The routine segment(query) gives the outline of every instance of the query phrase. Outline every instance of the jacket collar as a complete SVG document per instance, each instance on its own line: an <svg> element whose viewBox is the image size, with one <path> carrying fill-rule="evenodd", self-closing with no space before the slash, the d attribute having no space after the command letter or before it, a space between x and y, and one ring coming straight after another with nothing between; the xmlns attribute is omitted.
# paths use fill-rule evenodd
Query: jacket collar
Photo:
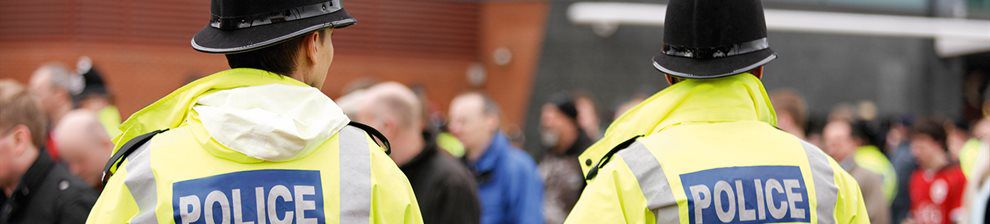
<svg viewBox="0 0 990 224"><path fill-rule="evenodd" d="M482 173L486 173L491 171L495 169L499 160L507 149L506 149L510 144L507 138L504 134L498 131L494 135L492 141L485 151L478 159L472 163L469 162L471 168L477 172Z"/></svg>
<svg viewBox="0 0 990 224"><path fill-rule="evenodd" d="M316 88L281 84L270 84L215 91L205 94L198 98L188 119L193 130L201 128L208 134L197 134L201 146L215 156L242 162L274 161L279 162L289 161L306 156L347 125L350 120L332 100Z"/></svg>
<svg viewBox="0 0 990 224"><path fill-rule="evenodd" d="M652 96L622 115L610 125L602 139L591 146L579 157L583 164L589 164L582 161L590 160L592 165L597 163L609 151L617 145L636 136L656 133L670 127L687 123L702 122L760 121L776 126L776 120L775 113L765 89L759 79L748 73L712 79L687 79L670 86ZM582 166L583 171L586 176L591 166Z"/></svg>
<svg viewBox="0 0 990 224"><path fill-rule="evenodd" d="M307 85L294 79L281 76L277 74L257 69L243 68L238 68L219 72L197 80L178 89L148 106L136 112L120 125L121 134L114 138L115 147L113 154L121 146L134 137L153 131L178 127L186 118L200 96L214 91L268 84L281 84L301 86Z"/></svg>
<svg viewBox="0 0 990 224"><path fill-rule="evenodd" d="M49 174L51 170L55 165L53 159L49 156L44 147L38 147L39 153L37 158L23 175L21 181L12 193L12 195L7 199L17 203L28 202L35 190L36 192Z"/></svg>

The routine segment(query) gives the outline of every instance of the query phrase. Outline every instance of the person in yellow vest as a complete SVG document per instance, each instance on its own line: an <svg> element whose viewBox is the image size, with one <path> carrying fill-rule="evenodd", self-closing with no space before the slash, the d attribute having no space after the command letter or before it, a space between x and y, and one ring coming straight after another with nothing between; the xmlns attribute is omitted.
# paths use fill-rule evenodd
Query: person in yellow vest
<svg viewBox="0 0 990 224"><path fill-rule="evenodd" d="M859 167L881 175L882 176L883 194L889 203L892 203L898 190L898 180L896 172L892 164L888 158L876 145L880 144L874 131L868 125L865 121L857 120L834 119L830 122L839 122L847 124L851 129L851 134L856 144L856 149L853 157L855 164Z"/></svg>
<svg viewBox="0 0 990 224"><path fill-rule="evenodd" d="M122 134L113 139L117 146L105 169L105 188L88 218L87 223L422 223L421 214L409 182L387 154L388 144L381 134L365 125L351 122L336 104L320 91L333 58L332 33L357 22L342 9L341 0L216 0L211 2L211 22L192 38L193 49L208 53L225 54L232 69L213 74L190 83L135 113L121 125Z"/></svg>
<svg viewBox="0 0 990 224"><path fill-rule="evenodd" d="M861 139L854 134L856 131L854 125L845 120L837 119L827 123L823 130L824 151L833 158L848 172L855 178L859 185L868 211L870 215L870 222L876 224L885 224L890 223L890 202L885 194L883 182L884 177L879 173L864 168L857 162L856 154L860 144Z"/></svg>
<svg viewBox="0 0 990 224"><path fill-rule="evenodd" d="M759 78L763 75L763 65L777 57L768 46L762 6L760 0L671 0L667 6L664 35L661 53L654 57L654 66L663 73L672 85L623 114L607 130L604 137L579 157L589 183L565 223L869 223L868 216L858 184L840 165L816 147L775 127L775 112Z"/></svg>

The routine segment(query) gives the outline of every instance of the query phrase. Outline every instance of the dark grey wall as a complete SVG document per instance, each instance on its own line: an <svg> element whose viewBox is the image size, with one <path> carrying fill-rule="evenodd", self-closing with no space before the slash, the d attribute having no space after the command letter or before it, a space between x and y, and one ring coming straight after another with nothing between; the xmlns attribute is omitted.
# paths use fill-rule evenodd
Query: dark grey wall
<svg viewBox="0 0 990 224"><path fill-rule="evenodd" d="M807 33L771 32L769 36L771 47L778 52L779 58L768 65L764 82L768 90L780 88L793 88L805 97L812 115L824 116L838 103L866 100L875 101L882 115L904 114L939 115L955 117L960 113L962 101L961 93L963 68L961 59L940 59L935 55L931 39L857 36ZM612 36L602 37L594 34L590 27L575 25L566 18L566 11L571 2L563 1L550 1L551 6L544 43L534 82L534 87L528 107L525 127L527 143L526 148L532 152L539 151L539 108L551 94L563 91L584 91L590 93L598 105L605 129L614 107L638 91L654 92L667 86L661 74L653 68L650 59L660 49L661 27L621 26Z"/></svg>

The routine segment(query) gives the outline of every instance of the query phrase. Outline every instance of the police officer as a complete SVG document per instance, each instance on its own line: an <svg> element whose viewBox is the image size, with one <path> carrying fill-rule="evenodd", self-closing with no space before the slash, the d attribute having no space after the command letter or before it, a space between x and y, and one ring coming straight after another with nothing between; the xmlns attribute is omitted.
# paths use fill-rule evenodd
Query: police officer
<svg viewBox="0 0 990 224"><path fill-rule="evenodd" d="M211 21L192 40L192 47L200 52L225 54L231 69L207 76L184 86L134 114L121 125L122 134L115 138L117 148L106 168L106 187L87 219L91 223L422 223L419 208L408 181L386 154L388 144L377 132L361 124L351 123L338 106L320 91L333 57L332 32L357 22L342 7L340 0L213 0L211 7ZM380 148L376 138L382 141Z"/></svg>
<svg viewBox="0 0 990 224"><path fill-rule="evenodd" d="M671 0L668 5L662 50L653 60L655 67L665 74L671 86L646 100L617 119L607 131L604 137L581 156L589 184L568 218L569 223L773 223L787 222L808 223L868 223L868 216L855 180L818 148L774 127L776 120L774 111L759 78L763 75L763 65L777 56L768 47L762 6L759 0Z"/></svg>

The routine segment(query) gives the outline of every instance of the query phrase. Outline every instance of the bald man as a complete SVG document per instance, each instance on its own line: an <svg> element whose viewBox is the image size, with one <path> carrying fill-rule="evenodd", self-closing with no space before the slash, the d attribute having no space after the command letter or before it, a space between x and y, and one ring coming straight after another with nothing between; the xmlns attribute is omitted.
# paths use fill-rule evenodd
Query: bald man
<svg viewBox="0 0 990 224"><path fill-rule="evenodd" d="M113 143L100 122L97 114L87 110L73 110L65 115L55 128L60 131L53 134L54 139L59 146L62 159L66 164L72 174L79 177L96 189L102 189L101 182L101 177L102 169L110 156L113 147Z"/></svg>
<svg viewBox="0 0 990 224"><path fill-rule="evenodd" d="M392 147L390 157L396 162L407 177L417 198L423 217L424 223L480 223L480 205L477 198L475 183L470 171L456 159L439 148L434 141L434 134L424 130L423 111L422 104L414 93L404 85L393 82L374 85L363 92L361 98L362 103L353 105L360 107L356 112L355 120L369 125L380 131L390 140Z"/></svg>

